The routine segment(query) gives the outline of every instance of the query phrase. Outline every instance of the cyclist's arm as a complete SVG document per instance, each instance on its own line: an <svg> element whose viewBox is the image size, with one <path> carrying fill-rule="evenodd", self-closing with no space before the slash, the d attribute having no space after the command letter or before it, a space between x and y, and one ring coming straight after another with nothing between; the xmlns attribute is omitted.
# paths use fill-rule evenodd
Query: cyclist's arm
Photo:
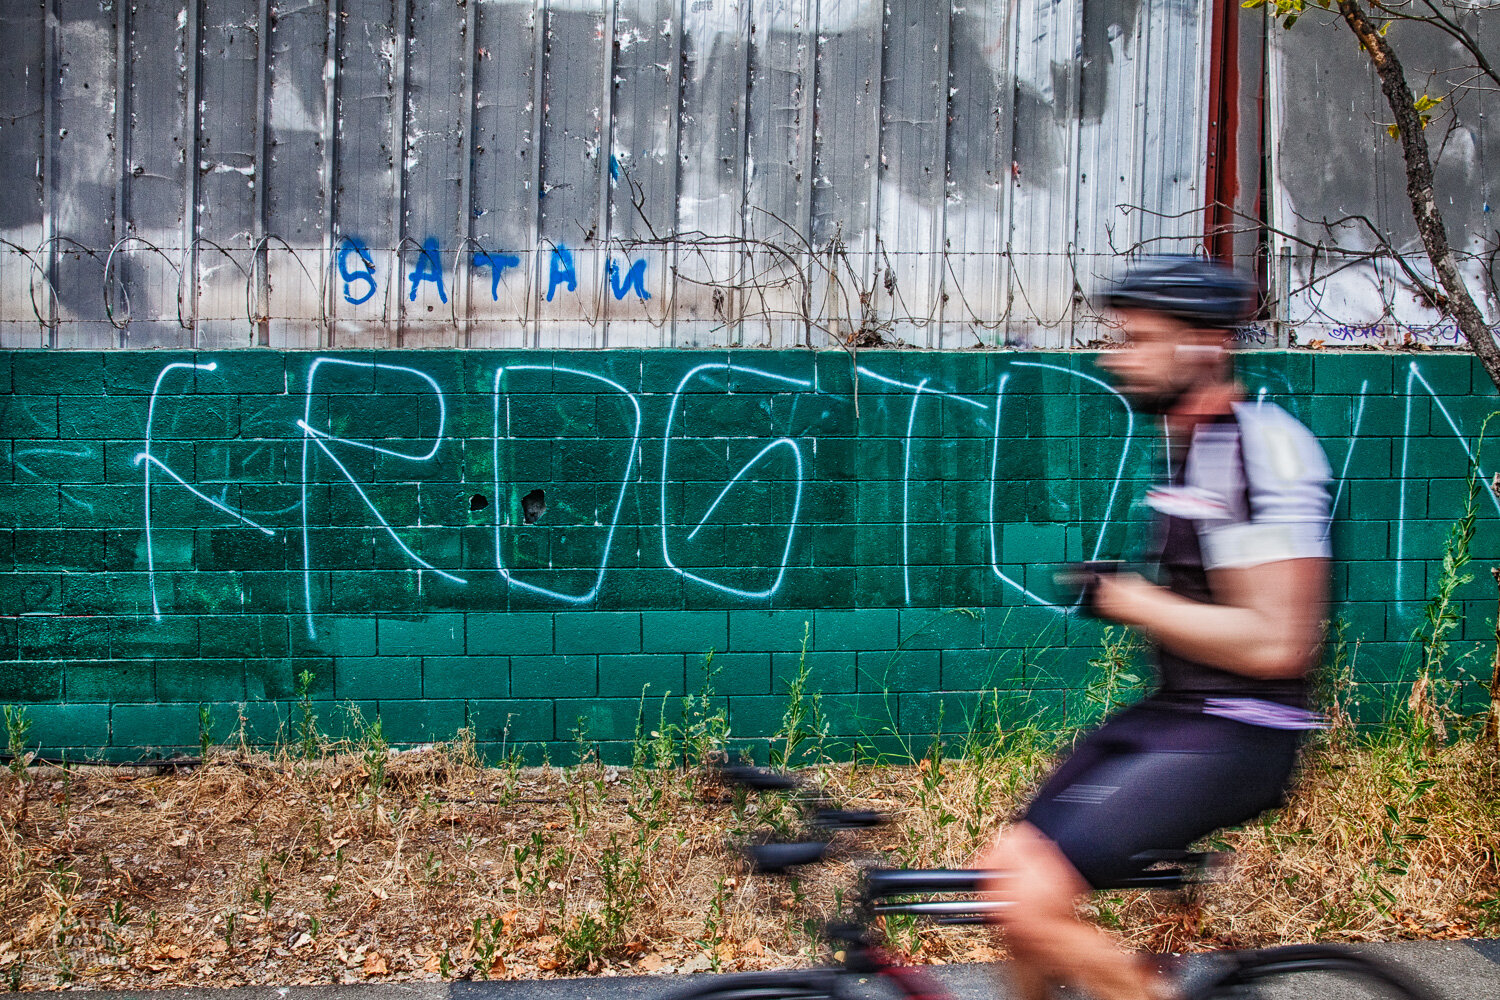
<svg viewBox="0 0 1500 1000"><path fill-rule="evenodd" d="M1209 570L1209 584L1219 604L1207 604L1187 599L1132 575L1101 579L1094 605L1102 617L1135 628L1177 656L1242 675L1267 679L1299 677L1314 664L1320 644L1327 597L1328 560L1321 558L1295 558L1244 567Z"/></svg>

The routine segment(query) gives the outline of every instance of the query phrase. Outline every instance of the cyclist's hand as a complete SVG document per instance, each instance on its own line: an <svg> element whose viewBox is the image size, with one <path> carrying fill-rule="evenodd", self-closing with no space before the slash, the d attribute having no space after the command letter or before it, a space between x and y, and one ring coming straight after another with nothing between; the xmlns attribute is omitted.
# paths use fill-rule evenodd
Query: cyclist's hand
<svg viewBox="0 0 1500 1000"><path fill-rule="evenodd" d="M1093 616L1110 621L1128 624L1134 623L1139 603L1143 599L1148 600L1161 589L1135 573L1098 575L1090 595L1089 613Z"/></svg>
<svg viewBox="0 0 1500 1000"><path fill-rule="evenodd" d="M1061 593L1064 602L1075 605L1080 614L1089 617L1102 617L1097 601L1101 584L1116 574L1120 565L1118 561L1093 561L1075 564L1055 573L1054 581Z"/></svg>

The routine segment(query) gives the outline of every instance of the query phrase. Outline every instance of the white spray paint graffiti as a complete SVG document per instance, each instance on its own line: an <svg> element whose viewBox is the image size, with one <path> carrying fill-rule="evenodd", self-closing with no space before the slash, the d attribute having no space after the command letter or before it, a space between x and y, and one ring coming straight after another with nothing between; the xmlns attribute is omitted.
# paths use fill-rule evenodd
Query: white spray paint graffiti
<svg viewBox="0 0 1500 1000"><path fill-rule="evenodd" d="M1348 471L1364 415L1368 380L1361 380L1359 402L1348 441L1345 458L1340 472L1337 489L1330 510L1334 518L1336 517L1347 479ZM1331 516L1324 529L1323 538L1327 538L1332 528L1333 519Z"/></svg>
<svg viewBox="0 0 1500 1000"><path fill-rule="evenodd" d="M434 458L445 439L446 405L441 388L430 375L410 367L323 357L314 360L308 371L304 417L295 423L303 432L301 463L301 497L303 572L306 621L310 638L316 636L311 589L310 533L308 519L308 468L309 444L314 445L334 464L395 544L415 563L456 584L466 584L466 580L431 564L411 550L372 501L353 475L332 450L332 445L342 445L412 462L425 462ZM411 375L428 384L437 400L439 417L431 448L424 454L416 455L357 440L342 437L312 426L312 406L318 368L326 364L398 372Z"/></svg>
<svg viewBox="0 0 1500 1000"><path fill-rule="evenodd" d="M953 400L987 411L985 404L962 396L926 388L931 379L924 379L915 385L878 374L863 366L858 366L856 370L858 374L892 386L909 390L913 393L903 445L902 571L905 600L909 604L911 599L910 572L910 475L912 443L918 404L924 392L931 395ZM995 411L998 425L998 405Z"/></svg>
<svg viewBox="0 0 1500 1000"><path fill-rule="evenodd" d="M500 473L501 409L502 384L507 371L542 371L560 373L599 381L625 397L634 412L634 424L624 472L621 477L619 493L600 555L598 571L592 586L582 594L570 594L529 583L520 579L504 565L502 554L502 520L497 512L494 530L496 569L509 584L542 596L565 602L578 604L591 602L597 595L605 578L610 553L636 460L643 414L636 396L619 383L599 374L555 365L514 365L498 368L494 381L494 434L492 454L494 467L494 488L497 504L502 493ZM506 400L505 440L512 438L508 394Z"/></svg>
<svg viewBox="0 0 1500 1000"><path fill-rule="evenodd" d="M662 554L667 567L686 579L730 595L747 599L768 598L779 590L789 562L805 484L803 456L797 442L788 437L780 437L769 443L739 469L701 517L690 538L700 529L727 493L758 463L774 448L785 447L790 449L796 467L797 485L780 564L770 586L762 590L755 591L734 587L688 571L673 562L668 534L667 497L670 448L673 426L685 387L696 377L706 371L738 372L806 389L813 384L808 381L729 363L708 363L693 368L681 379L673 393L662 438L662 472L660 485Z"/></svg>
<svg viewBox="0 0 1500 1000"><path fill-rule="evenodd" d="M1084 380L1105 390L1114 396L1126 414L1127 426L1112 487L1090 557L1093 561L1099 558L1106 532L1112 521L1113 512L1134 438L1134 414L1123 395L1100 379L1065 367L1041 362L1019 362L1012 362L1012 367L1028 367L1054 371ZM999 579L1036 603L1059 610L1063 609L1039 596L1005 574L1001 568L995 516L995 494L998 481L999 446L1001 425L1000 417L1005 389L1009 376L1008 372L1000 377L996 393L994 433L990 479L988 528L990 541L990 567Z"/></svg>
<svg viewBox="0 0 1500 1000"><path fill-rule="evenodd" d="M148 581L155 621L162 618L156 584L154 544L152 522L152 467L156 468L199 499L248 526L273 537L275 532L249 519L194 487L152 453L155 411L163 380L174 370L198 370L212 372L217 369L217 362L202 364L175 362L164 366L158 374L149 398L143 451L134 456L134 464L143 466L144 480L143 512L148 568Z"/></svg>
<svg viewBox="0 0 1500 1000"><path fill-rule="evenodd" d="M492 380L494 484L497 500L494 526L496 571L507 585L563 604L580 605L595 601L605 583L617 530L639 462L643 419L640 397L612 378L579 368L552 364L501 366ZM571 592L523 578L532 571L506 565L501 546L501 443L512 439L507 374L540 371L593 381L622 397L632 418L628 449L597 566L590 565L591 586ZM301 431L301 514L303 592L309 637L315 637L309 508L309 457L316 453L327 458L419 574L428 570L457 585L468 579L428 562L408 545L339 454L339 449L356 449L419 465L433 461L446 441L447 405L440 383L426 372L408 366L317 356L307 370L302 417L292 422ZM714 362L696 366L684 375L670 395L661 441L660 504L660 534L665 568L694 583L732 597L754 602L772 597L782 588L798 533L807 476L803 446L815 438L778 436L764 444L732 474L683 536L686 542L695 539L734 491L757 481L771 488L775 478L755 479L752 474L785 450L796 472L789 516L775 525L786 534L779 547L779 558L751 569L768 571L766 587L736 586L698 567L695 573L674 557L668 512L672 443L690 436L681 426L682 400L692 380L721 371L727 380L743 376L822 395L816 382L727 362ZM933 377L904 381L858 365L855 375L910 393L902 442L902 577L906 604L911 604L911 482L917 418L924 397L955 402L993 421L988 507L989 567L996 577L1027 602L1065 612L1006 573L1000 555L997 485L1001 480L1001 415L1017 369L1029 368L1061 373L1109 393L1125 413L1125 427L1114 477L1089 558L1101 556L1106 533L1118 515L1119 496L1135 439L1134 415L1124 397L1103 380L1077 370L1046 362L1014 361L998 377L993 405L933 386ZM416 381L437 405L437 427L420 448L402 449L316 425L313 404L325 366L381 372ZM243 526L274 538L277 532L198 488L156 452L157 408L164 385L174 373L218 371L218 363L171 362L158 372L147 405L144 447L133 459L143 472L143 519L147 568L154 619L162 620L156 568L153 487L165 485L156 474ZM1415 361L1409 364L1405 388L1405 431L1395 555L1398 595L1403 565L1413 396L1418 389L1428 394L1469 463L1475 460L1466 436ZM1370 383L1362 381L1333 502L1341 504L1355 450L1360 441ZM93 450L52 447L16 450L11 461L17 469L35 476L20 460L36 454L85 459ZM715 440L755 440L747 433ZM1262 387L1255 397L1264 401L1269 393ZM1500 513L1500 498L1490 498Z"/></svg>
<svg viewBox="0 0 1500 1000"><path fill-rule="evenodd" d="M1402 593L1408 479L1407 475L1411 441L1411 407L1413 383L1417 381L1428 394L1443 416L1469 463L1474 464L1477 458L1469 446L1468 441L1431 385L1421 373L1417 362L1413 361L1409 366L1406 380L1401 479L1396 546L1396 591L1399 597ZM1497 510L1500 514L1500 499L1492 491L1485 490ZM1481 466L1476 471L1481 481L1487 481L1487 475Z"/></svg>

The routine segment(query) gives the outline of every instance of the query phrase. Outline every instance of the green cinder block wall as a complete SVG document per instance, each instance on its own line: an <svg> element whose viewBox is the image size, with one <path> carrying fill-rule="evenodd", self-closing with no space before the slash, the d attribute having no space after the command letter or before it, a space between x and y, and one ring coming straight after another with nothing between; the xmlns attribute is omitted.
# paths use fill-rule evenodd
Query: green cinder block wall
<svg viewBox="0 0 1500 1000"><path fill-rule="evenodd" d="M46 753L118 759L198 745L203 708L221 739L243 724L251 740L284 734L304 695L333 733L353 703L396 743L442 739L467 725L488 752L519 745L565 759L580 727L612 759L624 758L644 705L648 729L706 683L741 740L774 733L804 652L833 733L885 748L967 728L983 700L1010 721L1062 720L1077 712L1102 628L1051 605L1053 568L1080 558L1140 557L1150 540L1138 498L1163 469L1156 429L1100 384L1094 353L709 351L282 353L268 350L211 353L0 353L0 450L0 704L25 704ZM1409 672L1408 640L1439 574L1445 532L1464 506L1467 453L1482 421L1500 402L1478 363L1466 354L1246 353L1239 362L1249 394L1284 405L1321 436L1336 478L1335 609L1359 647L1353 668L1371 712L1392 702ZM1476 579L1459 591L1466 617L1455 657L1477 668L1494 627L1495 587L1483 568L1500 556L1495 504L1484 494L1475 544Z"/></svg>

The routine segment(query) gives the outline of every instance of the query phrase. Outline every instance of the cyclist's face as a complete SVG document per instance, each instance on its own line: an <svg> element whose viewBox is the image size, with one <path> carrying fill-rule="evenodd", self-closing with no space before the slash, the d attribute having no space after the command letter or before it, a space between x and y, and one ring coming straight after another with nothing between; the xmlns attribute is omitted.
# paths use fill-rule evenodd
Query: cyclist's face
<svg viewBox="0 0 1500 1000"><path fill-rule="evenodd" d="M1196 351L1180 349L1201 344L1202 334L1184 322L1166 314L1147 310L1125 309L1118 312L1126 339L1125 348L1102 354L1099 364L1111 374L1120 391L1141 408L1149 412L1157 412L1160 408L1154 404L1171 400L1198 379Z"/></svg>

